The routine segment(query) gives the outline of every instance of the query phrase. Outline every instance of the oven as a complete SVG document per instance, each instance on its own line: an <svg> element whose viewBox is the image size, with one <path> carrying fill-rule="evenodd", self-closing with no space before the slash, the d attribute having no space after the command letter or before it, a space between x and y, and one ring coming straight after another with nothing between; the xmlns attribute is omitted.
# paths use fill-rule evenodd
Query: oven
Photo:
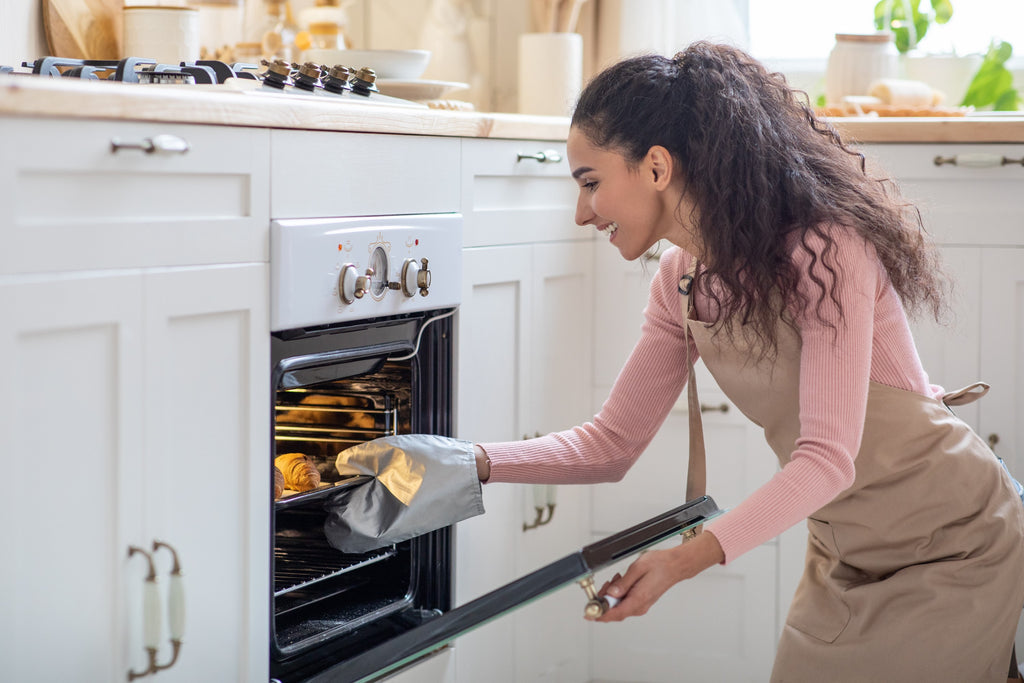
<svg viewBox="0 0 1024 683"><path fill-rule="evenodd" d="M370 672L353 670L346 661L452 609L452 529L445 528L363 554L342 553L330 546L324 533L327 504L350 488L364 484L368 476L339 475L334 459L344 449L382 436L413 433L453 435L453 396L454 320L461 290L461 217L457 214L427 214L388 217L276 220L271 225L272 457L268 475L277 479L272 513L271 677L281 681L303 680L329 670L332 680L358 680ZM290 464L300 461L310 480L281 482Z"/></svg>

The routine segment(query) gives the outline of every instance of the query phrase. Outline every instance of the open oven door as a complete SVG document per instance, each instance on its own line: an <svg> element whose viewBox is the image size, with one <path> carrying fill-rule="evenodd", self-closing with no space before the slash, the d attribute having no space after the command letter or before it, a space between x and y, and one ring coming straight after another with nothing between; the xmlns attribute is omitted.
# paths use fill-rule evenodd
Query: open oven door
<svg viewBox="0 0 1024 683"><path fill-rule="evenodd" d="M700 526L723 512L709 496L703 496L581 549L474 600L431 619L347 660L320 672L307 680L318 683L342 681L370 681L381 677L448 643L457 637L567 585L591 577L593 573L669 538Z"/></svg>

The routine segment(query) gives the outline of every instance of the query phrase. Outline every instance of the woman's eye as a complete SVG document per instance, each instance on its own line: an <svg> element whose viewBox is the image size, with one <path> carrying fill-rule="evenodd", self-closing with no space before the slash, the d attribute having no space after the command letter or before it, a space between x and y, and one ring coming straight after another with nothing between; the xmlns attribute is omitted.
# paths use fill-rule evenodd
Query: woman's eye
<svg viewBox="0 0 1024 683"><path fill-rule="evenodd" d="M597 181L590 181L582 184L581 187L589 191L593 191L597 185Z"/></svg>

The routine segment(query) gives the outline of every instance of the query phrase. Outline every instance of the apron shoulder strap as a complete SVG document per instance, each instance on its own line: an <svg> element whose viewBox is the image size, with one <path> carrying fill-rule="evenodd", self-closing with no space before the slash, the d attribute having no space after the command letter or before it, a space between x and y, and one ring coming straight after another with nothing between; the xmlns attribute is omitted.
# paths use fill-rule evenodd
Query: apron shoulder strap
<svg viewBox="0 0 1024 683"><path fill-rule="evenodd" d="M681 294L685 345L688 374L687 380L689 433L689 443L688 466L685 492L686 500L691 501L706 494L706 455L700 407L697 390L691 347L693 343L689 325L693 294L692 289L698 263L695 257L688 272L679 282L679 290Z"/></svg>

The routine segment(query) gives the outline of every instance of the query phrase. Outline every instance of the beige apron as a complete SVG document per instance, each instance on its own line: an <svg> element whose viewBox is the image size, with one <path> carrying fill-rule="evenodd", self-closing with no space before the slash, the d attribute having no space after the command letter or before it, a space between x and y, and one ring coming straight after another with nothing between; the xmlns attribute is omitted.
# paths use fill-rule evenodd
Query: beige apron
<svg viewBox="0 0 1024 683"><path fill-rule="evenodd" d="M968 683L1005 680L1015 631L1024 601L1024 509L1008 475L983 441L940 400L871 382L865 424L853 485L808 519L809 536L805 570L793 600L779 644L771 681L779 683L942 681ZM799 335L780 322L777 358L758 362L744 339L713 335L715 327L696 320L688 295L692 276L680 281L686 327L713 378L738 409L762 428L781 465L788 463L799 433ZM701 421L695 390L691 392L690 424ZM944 397L952 405L971 401L973 394L958 394ZM699 463L692 485L702 485L703 460Z"/></svg>

